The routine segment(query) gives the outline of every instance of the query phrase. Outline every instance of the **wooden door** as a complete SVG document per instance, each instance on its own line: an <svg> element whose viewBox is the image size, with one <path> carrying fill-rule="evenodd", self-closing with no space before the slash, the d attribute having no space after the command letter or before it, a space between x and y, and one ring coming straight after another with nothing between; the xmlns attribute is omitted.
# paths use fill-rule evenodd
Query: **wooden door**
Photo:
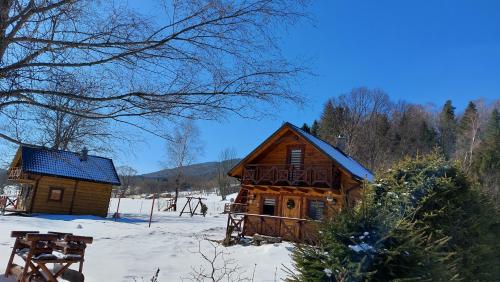
<svg viewBox="0 0 500 282"><path fill-rule="evenodd" d="M301 197L295 196L283 196L283 200L281 205L282 209L281 216L289 218L301 218L301 209L302 211L301 202ZM283 219L281 226L281 236L286 240L294 240L299 238L299 222L296 220L287 219Z"/></svg>

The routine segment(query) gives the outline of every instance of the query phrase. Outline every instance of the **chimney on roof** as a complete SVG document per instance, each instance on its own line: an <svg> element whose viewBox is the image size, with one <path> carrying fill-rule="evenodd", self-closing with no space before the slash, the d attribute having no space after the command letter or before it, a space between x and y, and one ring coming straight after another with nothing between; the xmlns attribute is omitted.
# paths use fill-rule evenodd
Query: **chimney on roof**
<svg viewBox="0 0 500 282"><path fill-rule="evenodd" d="M341 151L345 153L347 142L347 136L343 134L339 134L337 137L337 145L336 143L337 148L341 150Z"/></svg>
<svg viewBox="0 0 500 282"><path fill-rule="evenodd" d="M81 161L86 161L88 158L88 151L87 147L83 147L83 149L82 149L80 157Z"/></svg>

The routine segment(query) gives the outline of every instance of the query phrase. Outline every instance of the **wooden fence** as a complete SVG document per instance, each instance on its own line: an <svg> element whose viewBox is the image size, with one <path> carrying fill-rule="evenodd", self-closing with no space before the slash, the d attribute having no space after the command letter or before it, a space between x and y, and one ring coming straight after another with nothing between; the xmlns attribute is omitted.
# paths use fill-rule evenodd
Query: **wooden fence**
<svg viewBox="0 0 500 282"><path fill-rule="evenodd" d="M242 213L229 213L228 215L227 230L229 235L235 232L240 236L251 236L258 234L275 237L281 237L283 240L311 244L315 244L317 241L317 221L295 218L274 216Z"/></svg>
<svg viewBox="0 0 500 282"><path fill-rule="evenodd" d="M0 196L0 212L2 215L6 212L4 211L16 211L18 207L18 197Z"/></svg>

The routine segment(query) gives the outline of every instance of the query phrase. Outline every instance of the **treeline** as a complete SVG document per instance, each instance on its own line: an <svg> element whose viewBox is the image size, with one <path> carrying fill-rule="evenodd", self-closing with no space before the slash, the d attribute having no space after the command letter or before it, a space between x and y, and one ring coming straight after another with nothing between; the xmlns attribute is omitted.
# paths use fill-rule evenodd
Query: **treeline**
<svg viewBox="0 0 500 282"><path fill-rule="evenodd" d="M330 99L325 103L323 111L319 119L303 125L304 129L338 147L370 169L376 172L390 167L393 163L406 157L425 155L438 149L447 159L457 161L464 172L470 177L482 185L497 203L500 203L500 117L499 112L500 100L489 102L478 100L470 101L463 113L457 113L450 99L439 109L424 105L407 103L403 101L395 102L381 89L356 88L349 93Z"/></svg>

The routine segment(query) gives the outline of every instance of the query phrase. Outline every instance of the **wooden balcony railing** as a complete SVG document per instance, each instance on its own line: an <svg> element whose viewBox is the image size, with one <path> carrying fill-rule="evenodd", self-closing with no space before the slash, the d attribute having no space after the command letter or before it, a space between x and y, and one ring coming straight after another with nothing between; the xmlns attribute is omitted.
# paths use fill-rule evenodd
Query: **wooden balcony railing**
<svg viewBox="0 0 500 282"><path fill-rule="evenodd" d="M246 213L247 211L247 204L237 203L226 203L224 206L224 213Z"/></svg>
<svg viewBox="0 0 500 282"><path fill-rule="evenodd" d="M308 220L304 219L284 217L264 215L254 214L247 214L229 213L228 216L227 231L230 236L234 231L240 236L252 236L256 234L282 238L283 240L311 244L315 244L317 241L317 236L316 221Z"/></svg>
<svg viewBox="0 0 500 282"><path fill-rule="evenodd" d="M314 165L297 167L290 165L281 165L259 164L254 165L246 165L244 169L242 181L243 184L268 185L293 186L325 187L331 188L333 183L332 171L332 167Z"/></svg>
<svg viewBox="0 0 500 282"><path fill-rule="evenodd" d="M21 178L22 174L22 169L19 167L14 167L8 171L8 180L17 180Z"/></svg>

